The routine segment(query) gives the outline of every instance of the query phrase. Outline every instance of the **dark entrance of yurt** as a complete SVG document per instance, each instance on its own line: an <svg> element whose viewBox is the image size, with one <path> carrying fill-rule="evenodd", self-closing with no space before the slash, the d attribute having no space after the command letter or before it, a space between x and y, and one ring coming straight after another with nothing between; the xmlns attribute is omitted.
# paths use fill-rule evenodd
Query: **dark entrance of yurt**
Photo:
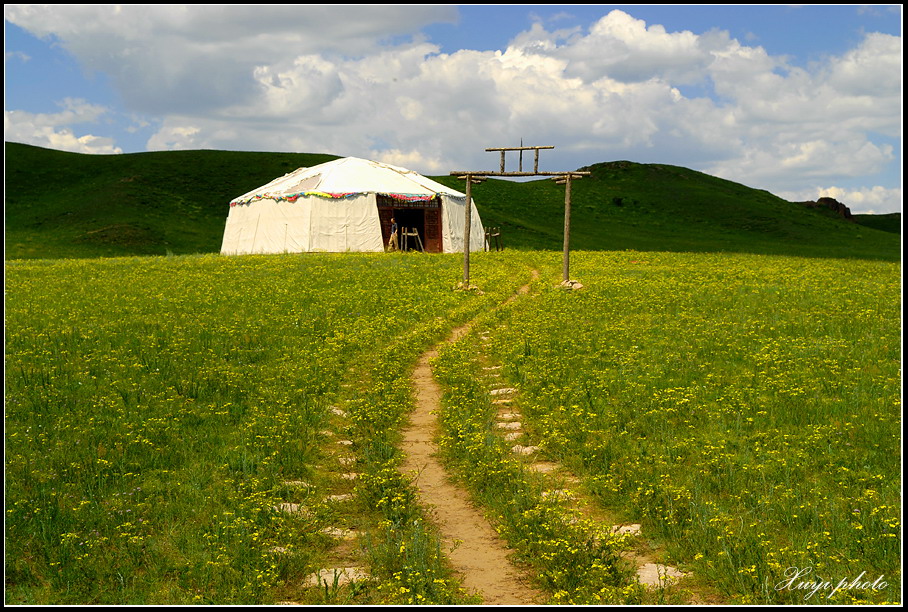
<svg viewBox="0 0 908 612"><path fill-rule="evenodd" d="M423 201L410 201L398 199L387 195L377 194L377 201L379 216L384 244L388 243L391 227L391 218L395 219L401 232L405 229L416 232L419 237L419 241L412 237L407 238L406 245L408 250L416 250L420 242L426 252L442 252L441 221L441 202L438 196L431 200ZM400 244L404 246L402 238Z"/></svg>

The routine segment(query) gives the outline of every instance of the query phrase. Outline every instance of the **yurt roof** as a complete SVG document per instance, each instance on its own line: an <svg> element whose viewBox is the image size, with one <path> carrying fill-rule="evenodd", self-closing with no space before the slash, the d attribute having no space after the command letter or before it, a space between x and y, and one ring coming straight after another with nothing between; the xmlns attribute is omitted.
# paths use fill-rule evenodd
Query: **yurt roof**
<svg viewBox="0 0 908 612"><path fill-rule="evenodd" d="M464 199L465 194L458 192L413 171L394 165L352 157L346 157L310 167L300 168L232 200L231 205L248 203L255 200L268 199L293 201L302 196L317 196L333 198L340 198L366 193L384 194L402 199L413 199L424 200L441 194Z"/></svg>

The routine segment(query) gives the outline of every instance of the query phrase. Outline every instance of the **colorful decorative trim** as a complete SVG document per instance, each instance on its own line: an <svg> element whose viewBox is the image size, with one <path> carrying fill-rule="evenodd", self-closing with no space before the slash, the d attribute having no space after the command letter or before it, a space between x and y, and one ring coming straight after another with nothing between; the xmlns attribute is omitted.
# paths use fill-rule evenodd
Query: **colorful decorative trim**
<svg viewBox="0 0 908 612"><path fill-rule="evenodd" d="M381 194L391 198L408 202L421 202L434 200L437 194L427 195L420 195L398 194L388 193L386 194Z"/></svg>
<svg viewBox="0 0 908 612"><path fill-rule="evenodd" d="M236 199L230 202L231 207L240 204L249 204L255 201L266 199L278 201L296 202L300 197L307 196L313 196L332 199L343 199L359 195L365 192L332 193L315 191L306 191L298 193L282 195L262 194L258 194L242 200ZM406 194L382 193L380 194L395 199L409 202L432 201L436 196L436 194L427 195L423 194Z"/></svg>

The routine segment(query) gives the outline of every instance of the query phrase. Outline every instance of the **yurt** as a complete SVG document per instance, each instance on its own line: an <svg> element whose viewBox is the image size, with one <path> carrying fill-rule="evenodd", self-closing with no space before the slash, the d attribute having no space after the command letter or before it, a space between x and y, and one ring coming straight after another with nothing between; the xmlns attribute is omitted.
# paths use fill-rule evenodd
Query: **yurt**
<svg viewBox="0 0 908 612"><path fill-rule="evenodd" d="M346 157L311 167L297 169L231 201L220 254L285 253L324 251L329 252L384 252L390 236L392 217L408 234L407 245L429 252L463 252L466 195L402 167L352 157ZM484 230L475 206L471 201L470 251L478 251L484 248Z"/></svg>

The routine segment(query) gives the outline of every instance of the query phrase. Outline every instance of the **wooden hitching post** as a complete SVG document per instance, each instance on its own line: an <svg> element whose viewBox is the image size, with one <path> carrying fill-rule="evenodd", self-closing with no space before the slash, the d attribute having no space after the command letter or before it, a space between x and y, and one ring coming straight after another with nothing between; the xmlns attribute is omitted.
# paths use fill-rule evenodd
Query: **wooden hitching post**
<svg viewBox="0 0 908 612"><path fill-rule="evenodd" d="M500 151L500 167L499 172L476 171L472 172L451 172L451 175L466 179L466 198L464 232L464 263L463 282L464 288L469 288L469 262L470 240L471 214L472 206L471 185L474 180L478 183L484 180L489 176L552 176L559 184L566 183L563 260L563 281L569 281L569 246L571 187L572 179L590 175L588 171L564 172L539 172L538 166L539 160L539 149L553 149L553 146L544 146L524 147L521 140L521 147L495 148L487 148L486 151ZM520 152L518 172L505 172L505 152L515 150ZM522 171L522 150L534 150L534 167L532 173Z"/></svg>
<svg viewBox="0 0 908 612"><path fill-rule="evenodd" d="M565 184L565 204L564 223L563 246L563 282L569 281L569 253L570 231L571 191L572 179L576 177L571 173L566 173L555 178L555 182L559 184ZM580 178L579 174L576 178Z"/></svg>
<svg viewBox="0 0 908 612"><path fill-rule="evenodd" d="M458 177L466 180L466 197L465 210L464 233L464 261L463 284L463 289L469 289L469 269L471 222L472 204L472 184L482 182L486 180L486 176L477 176L467 173Z"/></svg>
<svg viewBox="0 0 908 612"><path fill-rule="evenodd" d="M570 229L571 183L572 185L572 178L571 174L567 174L565 180L565 204L564 227L563 254L563 281L569 281L569 251Z"/></svg>
<svg viewBox="0 0 908 612"><path fill-rule="evenodd" d="M469 289L469 268L470 246L471 216L471 195L472 175L466 174L466 199L465 208L464 243L463 285L464 289Z"/></svg>

